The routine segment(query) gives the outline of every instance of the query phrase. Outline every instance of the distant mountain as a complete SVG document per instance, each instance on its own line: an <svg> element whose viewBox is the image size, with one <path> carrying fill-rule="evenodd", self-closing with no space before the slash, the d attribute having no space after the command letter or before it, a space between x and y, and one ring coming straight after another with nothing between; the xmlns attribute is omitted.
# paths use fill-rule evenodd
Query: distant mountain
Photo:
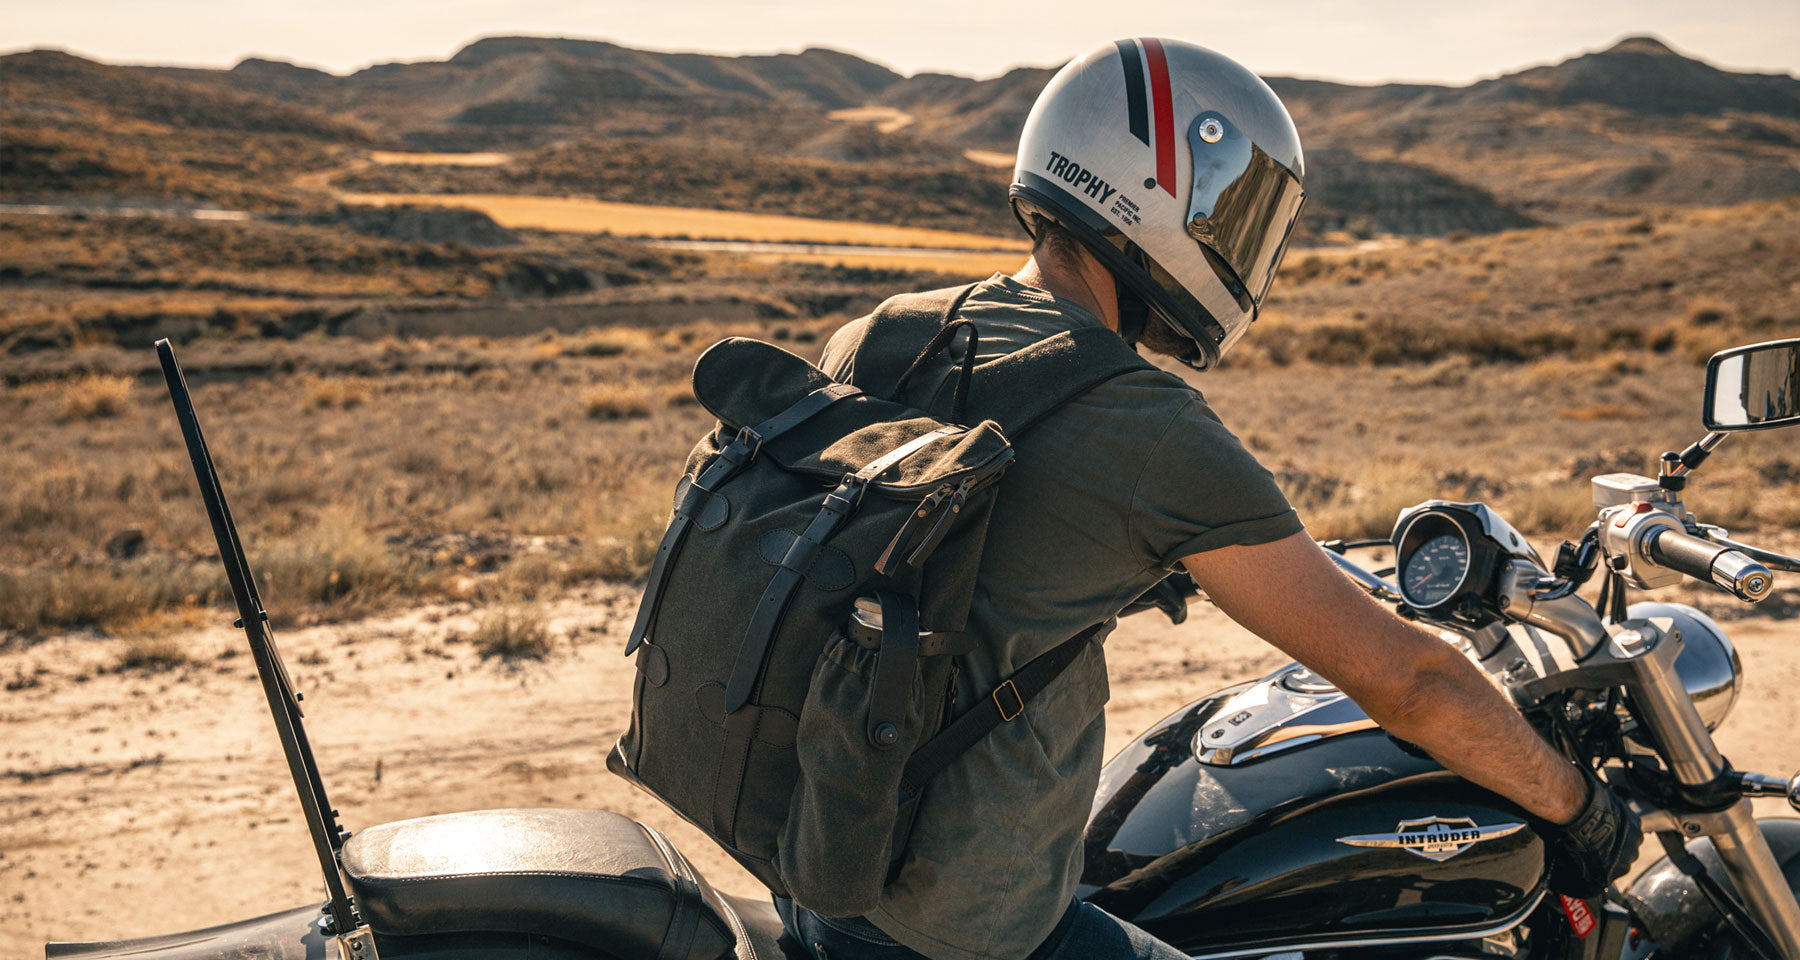
<svg viewBox="0 0 1800 960"><path fill-rule="evenodd" d="M1617 210L1647 203L1727 204L1800 193L1800 80L1790 76L1728 72L1680 55L1653 38L1636 36L1605 50L1461 87L1412 84L1366 86L1277 78L1269 82L1288 105L1309 148L1346 148L1366 158L1401 161L1429 168L1483 189L1532 213L1557 218Z"/></svg>
<svg viewBox="0 0 1800 960"><path fill-rule="evenodd" d="M246 90L216 90L139 70L105 65L56 50L34 50L0 58L0 108L12 115L38 113L46 117L90 113L97 119L115 122L135 120L181 128L259 133L282 133L349 141L368 139L368 132L352 124L333 121L312 110Z"/></svg>
<svg viewBox="0 0 1800 960"><path fill-rule="evenodd" d="M848 53L814 47L796 54L729 56L637 50L609 42L535 37L489 37L470 43L447 60L380 64L343 77L267 59L248 59L229 70L109 67L48 50L0 57L0 121L26 131L59 124L57 110L168 127L293 136L337 144L404 143L416 149L529 151L555 144L655 142L661 152L734 150L771 161L783 156L972 174L964 150L1011 152L1026 113L1053 68L1020 68L984 81L936 72L907 76ZM1357 85L1279 77L1268 78L1294 115L1309 155L1310 219L1318 230L1352 224L1398 233L1478 231L1640 209L1645 204L1728 204L1800 192L1800 78L1726 71L1676 53L1654 38L1634 37L1606 49L1463 86L1420 84ZM891 119L885 126L831 119L831 112L859 106L858 117ZM700 183L693 202L704 206L712 192Z"/></svg>

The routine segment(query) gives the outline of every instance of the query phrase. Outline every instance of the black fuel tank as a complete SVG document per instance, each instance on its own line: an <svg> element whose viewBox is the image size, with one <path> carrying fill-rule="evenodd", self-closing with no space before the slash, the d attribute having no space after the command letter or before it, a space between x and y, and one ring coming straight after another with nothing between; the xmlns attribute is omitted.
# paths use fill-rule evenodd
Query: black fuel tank
<svg viewBox="0 0 1800 960"><path fill-rule="evenodd" d="M1543 844L1519 807L1398 746L1353 703L1296 664L1256 681L1221 691L1166 718L1107 763L1087 829L1082 897L1193 954L1259 947L1466 939L1505 929L1525 918L1543 894Z"/></svg>

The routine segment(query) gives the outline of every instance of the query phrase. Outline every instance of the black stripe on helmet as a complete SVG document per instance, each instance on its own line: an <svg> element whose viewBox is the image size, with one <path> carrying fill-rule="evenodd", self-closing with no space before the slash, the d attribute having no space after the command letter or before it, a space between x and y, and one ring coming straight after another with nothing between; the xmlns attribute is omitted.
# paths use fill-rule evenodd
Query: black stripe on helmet
<svg viewBox="0 0 1800 960"><path fill-rule="evenodd" d="M1145 145L1150 146L1146 93L1142 62L1136 40L1117 40L1115 44L1120 53L1125 79L1130 132Z"/></svg>

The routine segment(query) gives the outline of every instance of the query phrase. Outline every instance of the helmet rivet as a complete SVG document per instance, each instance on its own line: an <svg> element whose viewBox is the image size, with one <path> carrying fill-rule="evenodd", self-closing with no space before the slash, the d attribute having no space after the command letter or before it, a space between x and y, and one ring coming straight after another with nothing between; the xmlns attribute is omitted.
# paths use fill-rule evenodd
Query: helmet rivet
<svg viewBox="0 0 1800 960"><path fill-rule="evenodd" d="M1209 117L1201 120L1198 131L1200 138L1207 143L1216 143L1221 140L1224 135L1224 126L1217 118Z"/></svg>
<svg viewBox="0 0 1800 960"><path fill-rule="evenodd" d="M1144 189L1154 189L1156 185L1156 182L1154 178L1146 178L1144 181Z"/></svg>

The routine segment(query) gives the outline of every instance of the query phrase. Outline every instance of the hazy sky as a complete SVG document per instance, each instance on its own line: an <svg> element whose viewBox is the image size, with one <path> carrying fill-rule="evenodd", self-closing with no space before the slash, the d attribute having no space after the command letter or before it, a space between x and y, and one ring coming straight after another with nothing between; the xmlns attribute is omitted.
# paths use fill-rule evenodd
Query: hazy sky
<svg viewBox="0 0 1800 960"><path fill-rule="evenodd" d="M994 0L783 0L763 3L720 0L72 0L19 1L0 20L0 51L52 45L108 61L227 66L248 55L268 56L344 72L388 60L441 59L478 36L515 33L607 39L633 46L723 52L774 52L821 44L857 53L908 73L930 69L987 77L1016 64L1054 64L1118 36L1174 36L1217 49L1264 73L1369 81L1411 79L1462 82L1604 46L1625 34L1653 32L1680 50L1721 66L1779 72L1800 72L1800 0L1514 0L1510 2L1294 0L1039 0L1030 3Z"/></svg>

